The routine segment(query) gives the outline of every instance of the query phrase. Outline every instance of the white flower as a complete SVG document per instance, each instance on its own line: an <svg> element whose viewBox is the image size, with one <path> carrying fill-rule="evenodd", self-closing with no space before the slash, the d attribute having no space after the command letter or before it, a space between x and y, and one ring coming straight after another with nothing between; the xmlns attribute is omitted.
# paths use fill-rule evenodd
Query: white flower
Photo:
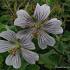
<svg viewBox="0 0 70 70"><path fill-rule="evenodd" d="M4 38L5 39L7 40L0 40L0 53L2 53L8 51L10 53L7 57L5 61L6 64L8 65L12 65L13 67L17 69L18 67L19 69L21 65L21 61L20 54L21 54L26 61L31 64L35 64L36 61L38 61L39 57L37 53L36 53L29 50L34 50L35 48L34 44L30 41L32 40L28 40L30 39L26 37L25 36L21 39L16 38L18 37L16 33L10 30L8 30L0 33L0 37Z"/></svg>
<svg viewBox="0 0 70 70"><path fill-rule="evenodd" d="M61 26L62 22L56 18L54 18L48 21L46 21L46 19L50 13L50 7L49 6L45 4L41 6L37 3L37 5L34 13L33 18L24 10L21 10L17 11L17 17L14 22L14 25L19 26L23 27L21 28L30 27L28 30L28 32L27 30L25 34L28 36L29 33L29 37L31 33L32 35L30 36L34 35L32 36L37 36L38 40L38 43L41 49L44 49L48 46L46 45L50 46L54 46L55 42L54 38L47 34L48 33L56 34L60 34L63 33L63 30ZM22 35L23 37L23 33L26 31L23 30L19 32L18 35L21 36Z"/></svg>

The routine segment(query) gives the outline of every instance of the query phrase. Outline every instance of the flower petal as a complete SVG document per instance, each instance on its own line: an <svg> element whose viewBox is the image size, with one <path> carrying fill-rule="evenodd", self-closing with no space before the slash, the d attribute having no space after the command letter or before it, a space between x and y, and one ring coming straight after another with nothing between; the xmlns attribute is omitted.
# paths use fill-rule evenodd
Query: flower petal
<svg viewBox="0 0 70 70"><path fill-rule="evenodd" d="M15 19L14 24L14 25L18 26L22 26L20 27L24 28L28 26L32 23L33 23L32 19L28 13L24 10L20 10L18 11L17 12L17 17L19 17Z"/></svg>
<svg viewBox="0 0 70 70"><path fill-rule="evenodd" d="M54 18L50 20L44 25L43 29L50 33L55 34L59 34L63 33L63 30L61 26L62 22L59 20L56 19L58 18Z"/></svg>
<svg viewBox="0 0 70 70"><path fill-rule="evenodd" d="M5 61L6 64L8 65L12 65L12 61L13 55L8 55Z"/></svg>
<svg viewBox="0 0 70 70"><path fill-rule="evenodd" d="M35 64L35 62L39 60L39 57L37 53L30 51L26 49L21 48L23 58L29 63L31 64Z"/></svg>
<svg viewBox="0 0 70 70"><path fill-rule="evenodd" d="M26 29L19 31L16 35L16 36L18 39L22 39L24 37L28 39L32 40L32 36L31 31L30 29Z"/></svg>
<svg viewBox="0 0 70 70"><path fill-rule="evenodd" d="M13 67L17 69L21 67L21 59L19 54L15 54L15 56L13 56L12 61Z"/></svg>
<svg viewBox="0 0 70 70"><path fill-rule="evenodd" d="M53 26L53 24L56 25L62 25L62 22L56 18L54 18L48 21L49 24L50 22Z"/></svg>
<svg viewBox="0 0 70 70"><path fill-rule="evenodd" d="M16 33L10 30L6 30L8 31L4 31L0 33L0 37L1 37L9 41L15 41L16 39Z"/></svg>
<svg viewBox="0 0 70 70"><path fill-rule="evenodd" d="M30 50L34 50L35 49L35 45L31 42L30 41L25 43L21 42L23 43L21 44L23 48L30 49Z"/></svg>
<svg viewBox="0 0 70 70"><path fill-rule="evenodd" d="M0 40L0 53L2 53L7 51L11 48L9 47L12 47L12 44L10 42L2 40Z"/></svg>
<svg viewBox="0 0 70 70"><path fill-rule="evenodd" d="M37 3L36 8L34 14L35 17L39 20L45 20L48 16L50 13L50 6L49 6L45 4L41 6Z"/></svg>
<svg viewBox="0 0 70 70"><path fill-rule="evenodd" d="M46 45L50 46L54 46L55 42L54 38L53 38L46 33L42 31L41 33L40 31L40 35L38 37L38 41L39 47L42 49L44 49L48 46Z"/></svg>
<svg viewBox="0 0 70 70"><path fill-rule="evenodd" d="M32 43L31 38L28 38L31 36L24 36L20 39L21 45L22 47L27 49L31 49L31 50L35 49L35 45Z"/></svg>
<svg viewBox="0 0 70 70"><path fill-rule="evenodd" d="M13 67L17 69L20 68L21 64L21 60L19 54L11 55L12 54L8 55L5 61L6 64L9 65L13 65Z"/></svg>
<svg viewBox="0 0 70 70"><path fill-rule="evenodd" d="M18 10L16 14L17 14L17 17L22 18L26 18L30 17L31 18L29 14L24 10L20 9L22 10Z"/></svg>

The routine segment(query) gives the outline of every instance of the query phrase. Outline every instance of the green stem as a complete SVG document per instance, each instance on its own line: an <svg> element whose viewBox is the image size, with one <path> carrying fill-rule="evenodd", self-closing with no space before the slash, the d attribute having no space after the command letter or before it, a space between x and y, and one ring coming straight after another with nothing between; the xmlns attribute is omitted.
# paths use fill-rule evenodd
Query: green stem
<svg viewBox="0 0 70 70"><path fill-rule="evenodd" d="M65 54L61 53L60 51L53 47L52 48L52 49L61 55L65 57Z"/></svg>
<svg viewBox="0 0 70 70"><path fill-rule="evenodd" d="M29 5L29 3L28 1L25 7L26 12Z"/></svg>
<svg viewBox="0 0 70 70"><path fill-rule="evenodd" d="M12 15L14 16L14 14L11 8L10 7L9 2L8 4L8 0L4 0L5 3L7 8L8 8Z"/></svg>
<svg viewBox="0 0 70 70"><path fill-rule="evenodd" d="M58 50L56 48L52 47L53 50L56 51L59 55L63 55L61 56L65 58L64 61L69 64L70 64L70 61L69 63L66 59L65 61L66 57L66 55L62 53Z"/></svg>

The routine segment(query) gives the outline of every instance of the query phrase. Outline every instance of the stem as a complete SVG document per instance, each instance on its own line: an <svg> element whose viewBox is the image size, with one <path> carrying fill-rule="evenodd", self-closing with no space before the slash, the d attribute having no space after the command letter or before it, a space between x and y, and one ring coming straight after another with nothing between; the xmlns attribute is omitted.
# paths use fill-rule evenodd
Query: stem
<svg viewBox="0 0 70 70"><path fill-rule="evenodd" d="M29 3L28 1L25 7L26 12L29 5Z"/></svg>
<svg viewBox="0 0 70 70"><path fill-rule="evenodd" d="M65 57L66 55L62 53L53 47L52 48L52 49L61 55Z"/></svg>
<svg viewBox="0 0 70 70"><path fill-rule="evenodd" d="M66 57L66 55L62 53L53 47L51 48L58 53L58 54L63 56L65 58L64 61L69 64L70 64L70 61L69 63L66 59L65 61Z"/></svg>
<svg viewBox="0 0 70 70"><path fill-rule="evenodd" d="M8 0L4 0L5 3L7 7L10 11L13 16L14 16L14 14L11 8L10 7L9 2L8 4Z"/></svg>

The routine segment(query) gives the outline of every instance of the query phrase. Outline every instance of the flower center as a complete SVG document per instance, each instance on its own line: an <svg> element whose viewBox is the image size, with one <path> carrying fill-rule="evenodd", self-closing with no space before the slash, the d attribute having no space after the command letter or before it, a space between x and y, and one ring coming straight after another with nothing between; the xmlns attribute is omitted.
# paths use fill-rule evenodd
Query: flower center
<svg viewBox="0 0 70 70"><path fill-rule="evenodd" d="M41 22L38 22L32 25L34 26L31 28L33 28L33 32L32 33L34 37L37 37L39 33L38 30L39 32L39 28L40 30L43 25Z"/></svg>
<svg viewBox="0 0 70 70"><path fill-rule="evenodd" d="M34 26L36 29L40 29L42 25L39 21L38 23L35 23Z"/></svg>
<svg viewBox="0 0 70 70"><path fill-rule="evenodd" d="M20 43L17 41L16 40L14 47L10 48L8 52L13 55L15 55L20 49Z"/></svg>

